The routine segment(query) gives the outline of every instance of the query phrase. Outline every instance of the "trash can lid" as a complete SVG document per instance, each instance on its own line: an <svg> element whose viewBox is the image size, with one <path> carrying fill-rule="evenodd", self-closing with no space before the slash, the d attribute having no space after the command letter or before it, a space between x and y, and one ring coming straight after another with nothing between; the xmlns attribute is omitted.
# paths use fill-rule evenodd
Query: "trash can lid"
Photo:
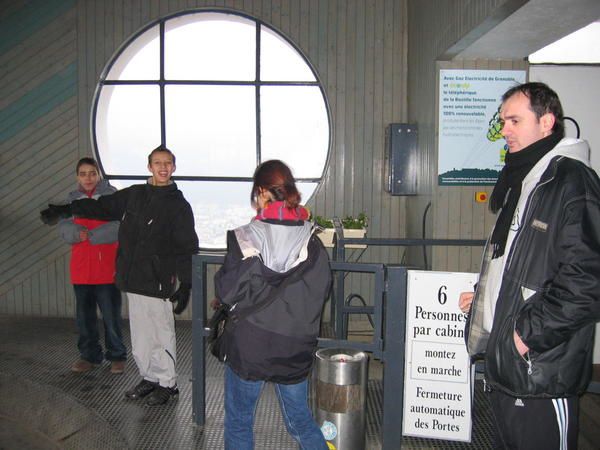
<svg viewBox="0 0 600 450"><path fill-rule="evenodd" d="M343 362L352 363L359 362L362 360L368 358L365 352L359 350L347 348L324 348L317 350L316 354L317 360L323 360L332 362L336 362L345 363Z"/></svg>
<svg viewBox="0 0 600 450"><path fill-rule="evenodd" d="M338 385L338 386L357 385L366 386L368 375L368 357L366 353L359 350L348 348L328 348L318 350L316 354L316 364L315 366L317 379L324 383Z"/></svg>
<svg viewBox="0 0 600 450"><path fill-rule="evenodd" d="M331 361L340 362L348 362L361 360L362 356L359 352L359 354L352 355L344 353L338 353L331 356L330 355L330 359Z"/></svg>

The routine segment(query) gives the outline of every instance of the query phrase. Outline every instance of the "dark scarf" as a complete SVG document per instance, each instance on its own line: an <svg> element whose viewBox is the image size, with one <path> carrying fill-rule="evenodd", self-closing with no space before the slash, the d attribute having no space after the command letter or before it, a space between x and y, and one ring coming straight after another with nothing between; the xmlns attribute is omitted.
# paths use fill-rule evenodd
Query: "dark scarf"
<svg viewBox="0 0 600 450"><path fill-rule="evenodd" d="M514 153L505 153L505 163L490 198L490 210L495 213L501 210L492 234L491 241L493 248L492 260L504 254L507 238L515 210L521 193L522 181L540 159L557 145L563 137L563 133L553 133L548 136L535 142L519 151Z"/></svg>

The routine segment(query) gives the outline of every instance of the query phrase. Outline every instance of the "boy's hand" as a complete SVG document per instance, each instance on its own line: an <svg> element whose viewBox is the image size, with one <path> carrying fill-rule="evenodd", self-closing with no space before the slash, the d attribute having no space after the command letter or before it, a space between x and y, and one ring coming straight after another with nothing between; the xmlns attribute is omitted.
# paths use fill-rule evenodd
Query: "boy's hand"
<svg viewBox="0 0 600 450"><path fill-rule="evenodd" d="M178 289L169 300L174 304L173 309L174 314L180 314L184 311L187 306L189 302L191 287L187 284L182 283Z"/></svg>
<svg viewBox="0 0 600 450"><path fill-rule="evenodd" d="M54 225L62 218L67 218L72 216L71 208L71 204L65 205L57 205L49 204L47 209L42 210L40 213L40 217L43 223L47 225Z"/></svg>

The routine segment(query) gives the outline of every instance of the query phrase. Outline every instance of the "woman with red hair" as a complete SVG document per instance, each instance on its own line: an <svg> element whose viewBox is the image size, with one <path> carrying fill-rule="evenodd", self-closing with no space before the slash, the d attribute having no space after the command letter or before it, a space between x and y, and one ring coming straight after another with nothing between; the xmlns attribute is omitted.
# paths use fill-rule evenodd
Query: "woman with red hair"
<svg viewBox="0 0 600 450"><path fill-rule="evenodd" d="M256 167L250 200L258 215L248 224L227 232L228 249L224 264L215 276L216 294L220 301L229 307L229 317L223 339L223 357L225 361L225 449L238 450L252 449L254 445L253 428L255 408L265 382L273 382L287 430L303 449L315 450L328 448L323 436L308 407L308 377L316 348L322 309L330 288L331 278L327 254L321 242L315 235L308 211L300 205L301 197L289 167L279 160L269 160Z"/></svg>

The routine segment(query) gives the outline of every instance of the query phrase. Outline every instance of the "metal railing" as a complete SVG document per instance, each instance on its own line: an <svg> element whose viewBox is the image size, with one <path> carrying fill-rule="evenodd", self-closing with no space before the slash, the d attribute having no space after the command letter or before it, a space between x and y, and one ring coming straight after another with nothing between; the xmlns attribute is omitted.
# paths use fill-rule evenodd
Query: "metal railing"
<svg viewBox="0 0 600 450"><path fill-rule="evenodd" d="M335 309L336 339L319 338L318 345L323 348L341 347L370 352L374 358L381 360L383 364L383 408L381 438L383 450L397 449L401 447L402 432L404 380L407 274L407 268L397 265L387 265L376 263L354 263L334 260L329 263L337 284L332 300L338 302ZM192 374L193 378L192 401L193 420L198 425L203 425L205 421L205 327L208 301L207 294L207 266L213 264L223 264L224 255L200 254L193 257L193 273L192 300L193 304L192 347ZM350 306L343 303L343 273L373 273L374 283L372 295L373 305L365 307ZM346 331L343 324L345 315L353 313L366 313L372 316L374 330L371 342L350 341L346 339ZM423 240L371 239L346 239L342 237L339 242L361 243L369 245L401 245L409 242L413 245L423 245ZM482 245L482 241L449 240L427 240L428 245ZM343 256L343 250L338 255Z"/></svg>
<svg viewBox="0 0 600 450"><path fill-rule="evenodd" d="M374 358L381 360L383 364L383 409L381 434L382 450L401 449L402 437L404 381L407 279L408 268L400 265L386 265L378 263L366 263L346 262L344 244L364 244L372 246L484 246L486 241L478 240L356 238L344 238L342 233L335 241L333 256L330 266L334 274L334 288L331 300L334 306L332 320L335 325L335 339L319 338L318 347L342 347L371 352ZM207 269L209 265L221 265L225 256L211 253L193 256L193 276L192 373L193 379L192 400L193 420L198 425L203 425L205 421L205 328L207 313ZM344 304L344 273L373 273L373 306L353 306ZM346 317L353 313L371 314L373 326L373 339L369 342L350 341L346 339L347 334ZM592 382L587 391L598 392L600 383Z"/></svg>
<svg viewBox="0 0 600 450"><path fill-rule="evenodd" d="M334 262L342 262L346 261L346 245L383 246L403 247L416 246L485 246L486 240L446 239L417 239L395 238L345 238L339 220L334 220L335 227L334 244L332 255ZM334 281L334 292L333 299L330 306L330 314L335 335L337 339L346 339L348 331L348 316L352 314L373 314L373 307L369 306L353 306L346 303L344 280L345 276L336 273ZM351 294L348 298L353 298Z"/></svg>
<svg viewBox="0 0 600 450"><path fill-rule="evenodd" d="M404 379L404 353L406 278L406 268L398 266L386 266L382 264L364 263L331 262L330 267L334 273L349 272L370 273L374 275L373 308L373 320L375 328L371 342L359 342L342 339L331 339L319 338L318 345L323 348L341 347L370 352L376 358L384 361L383 380L383 421L381 436L384 450L399 448L402 436L401 429ZM207 334L205 330L208 300L207 295L207 267L212 264L222 264L224 259L223 255L207 254L201 254L193 256L192 300L193 304L192 343L192 402L193 420L198 425L205 425L205 402L206 384L205 339Z"/></svg>

